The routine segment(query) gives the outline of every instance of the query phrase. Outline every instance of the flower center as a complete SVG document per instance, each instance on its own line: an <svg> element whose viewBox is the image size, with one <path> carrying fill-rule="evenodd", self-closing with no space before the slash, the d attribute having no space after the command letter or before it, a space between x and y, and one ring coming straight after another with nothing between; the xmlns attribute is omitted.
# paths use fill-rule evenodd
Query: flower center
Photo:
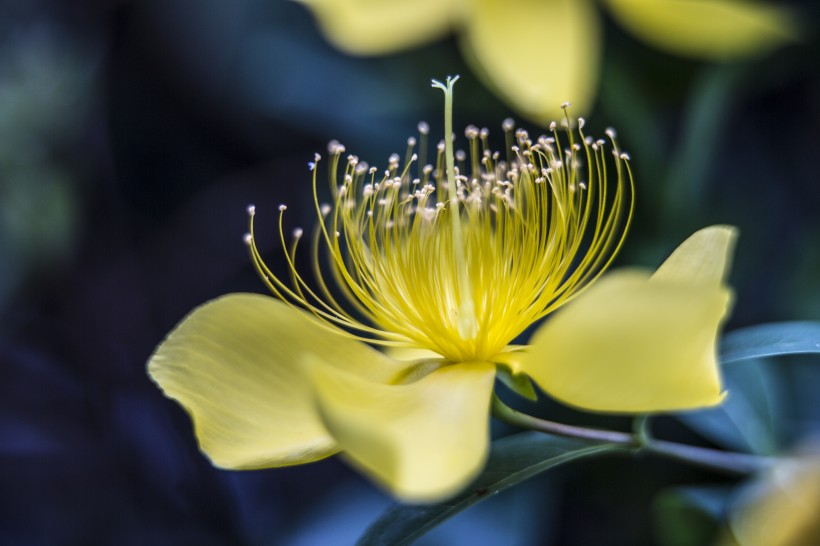
<svg viewBox="0 0 820 546"><path fill-rule="evenodd" d="M319 204L316 165L312 164L315 205L319 220L311 241L315 283L308 283L295 268L296 249L302 234L299 229L286 256L292 273L290 284L278 279L264 264L255 245L252 221L248 240L257 269L275 295L290 304L307 309L329 327L340 328L353 337L381 345L430 349L453 362L490 361L528 327L571 299L608 267L623 242L634 203L628 157L618 151L613 132L608 129L609 143L584 136L582 118L575 122L565 115L562 131L552 122L549 135L532 141L525 130L514 130L511 119L503 123L508 145L506 156L490 151L487 130L470 127L465 131L470 153L452 151L452 93L454 78L445 84L433 83L445 91L445 140L439 144L435 165L424 165L414 177L411 173L419 161L415 137L409 140L404 167L395 153L382 174L350 154L343 164L344 147L334 141L329 147L332 205ZM617 181L611 188L607 184L609 145L612 150ZM324 245L332 282L325 278L319 256ZM427 126L420 124L419 154L426 150ZM347 302L342 304L329 288L334 284ZM281 220L284 207L280 207L280 238L286 246Z"/></svg>

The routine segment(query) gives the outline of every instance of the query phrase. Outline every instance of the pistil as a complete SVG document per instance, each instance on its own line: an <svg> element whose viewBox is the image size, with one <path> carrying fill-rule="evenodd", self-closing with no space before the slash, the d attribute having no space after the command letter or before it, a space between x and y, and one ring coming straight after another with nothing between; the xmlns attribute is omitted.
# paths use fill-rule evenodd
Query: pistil
<svg viewBox="0 0 820 546"><path fill-rule="evenodd" d="M450 220L452 250L457 270L457 278L459 302L457 313L458 334L463 340L474 339L477 333L477 322L463 240L462 230L454 162L452 110L453 96L453 87L459 76L451 77L447 76L446 85L436 80L432 82L433 87L439 88L444 92L445 98L444 133L448 204Z"/></svg>

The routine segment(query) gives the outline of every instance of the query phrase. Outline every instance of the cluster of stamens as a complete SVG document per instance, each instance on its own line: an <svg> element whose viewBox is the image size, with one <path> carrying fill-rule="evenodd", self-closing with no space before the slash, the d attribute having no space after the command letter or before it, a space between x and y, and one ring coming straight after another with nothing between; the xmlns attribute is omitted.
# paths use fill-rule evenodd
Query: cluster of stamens
<svg viewBox="0 0 820 546"><path fill-rule="evenodd" d="M515 130L511 119L504 122L506 153L491 152L488 130L470 126L464 131L468 150L453 153L454 185L447 180L447 145L439 142L434 162L427 164L424 158L429 128L419 124L419 138L409 138L404 161L395 153L382 171L346 153L344 146L334 141L329 144L330 204L320 203L317 178L320 162L318 153L312 163L314 200L318 220L311 243L314 280L309 284L295 268L296 245L304 233L297 229L292 244L286 245L280 206L280 235L291 272L289 284L273 275L260 256L253 233L253 208L249 208L252 232L247 237L255 265L273 293L287 303L310 311L323 323L375 344L429 349L454 362L491 360L526 328L572 298L608 267L622 243L633 207L632 179L627 155L619 151L612 130L607 130L608 140L595 140L583 134L584 120L565 117L560 124L550 123L550 133L532 140L525 129ZM614 168L617 182L608 188L608 171Z"/></svg>

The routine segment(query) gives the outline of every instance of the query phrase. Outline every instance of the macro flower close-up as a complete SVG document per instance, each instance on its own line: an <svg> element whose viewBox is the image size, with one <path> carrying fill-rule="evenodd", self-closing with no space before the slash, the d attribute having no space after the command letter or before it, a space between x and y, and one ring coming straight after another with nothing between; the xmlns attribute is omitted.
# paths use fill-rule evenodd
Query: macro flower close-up
<svg viewBox="0 0 820 546"><path fill-rule="evenodd" d="M820 282L820 193L815 159L820 141L820 2L809 0L355 0L122 1L0 0L0 508L0 545L405 546L818 546L820 497Z"/></svg>
<svg viewBox="0 0 820 546"><path fill-rule="evenodd" d="M355 55L388 54L427 43L453 32L457 33L462 55L486 85L529 119L541 123L561 114L557 105L570 96L579 112L589 112L597 93L603 45L602 19L598 4L605 8L614 20L640 40L659 50L691 58L723 61L752 58L798 38L795 16L785 7L776 3L751 0L518 0L511 2L496 0L427 0L411 3L400 0L301 0L313 13L328 40L341 49Z"/></svg>
<svg viewBox="0 0 820 546"><path fill-rule="evenodd" d="M290 242L284 232L285 205L279 206L279 234L291 279L281 279L272 272L257 249L253 207L249 207L250 231L246 238L255 267L274 296L232 293L197 308L172 331L150 359L148 372L168 396L177 400L191 414L201 450L219 467L245 469L305 464L338 452L398 498L409 503L442 500L462 490L483 467L489 450L489 416L496 377L525 398L537 398L537 388L568 405L595 411L632 414L700 408L719 404L724 395L716 359L716 339L732 298L725 281L736 230L718 225L695 232L653 273L635 269L604 274L624 241L633 211L634 188L628 155L619 149L612 129L603 140L584 135L584 120L565 117L549 126L551 133L534 139L508 121L503 125L508 146L504 153L490 151L488 130L470 126L465 131L469 152L455 151L452 137L441 141L431 165L424 160L429 129L422 123L419 138L410 138L404 160L392 155L385 170L369 166L336 142L329 144L330 204L320 201L319 173L326 161L317 155L311 165L317 225L310 235L297 227ZM445 94L445 135L452 135L453 77L433 84ZM295 266L301 246L310 248L313 280ZM519 337L550 314L523 346L514 344Z"/></svg>

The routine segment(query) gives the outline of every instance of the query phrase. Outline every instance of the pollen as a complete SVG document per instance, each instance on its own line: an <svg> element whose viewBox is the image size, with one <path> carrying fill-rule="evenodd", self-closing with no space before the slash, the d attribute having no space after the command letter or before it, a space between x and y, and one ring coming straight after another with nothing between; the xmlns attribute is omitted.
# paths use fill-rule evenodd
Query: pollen
<svg viewBox="0 0 820 546"><path fill-rule="evenodd" d="M525 329L573 299L605 271L623 243L634 206L634 188L628 155L618 148L613 130L607 130L608 141L591 139L583 133L584 120L570 120L566 104L563 124L550 124L550 136L541 136L533 143L526 131L514 131L514 121L505 119L506 154L490 150L489 131L471 126L465 130L467 152L459 161L453 153L453 130L445 123L445 140L435 148L430 166L417 158L426 158L427 124L418 124L420 138L410 137L403 161L397 153L388 158L388 169L380 174L351 155L343 158L345 147L335 141L329 146L328 168L331 203L319 202L319 157L314 158L312 185L317 223L312 235L303 237L299 228L288 245L280 212L279 233L291 279L280 279L269 270L256 245L251 207L248 242L254 264L271 291L286 303L313 313L324 325L375 345L429 349L451 362L492 361ZM310 247L311 277L307 279L295 265L299 240Z"/></svg>

